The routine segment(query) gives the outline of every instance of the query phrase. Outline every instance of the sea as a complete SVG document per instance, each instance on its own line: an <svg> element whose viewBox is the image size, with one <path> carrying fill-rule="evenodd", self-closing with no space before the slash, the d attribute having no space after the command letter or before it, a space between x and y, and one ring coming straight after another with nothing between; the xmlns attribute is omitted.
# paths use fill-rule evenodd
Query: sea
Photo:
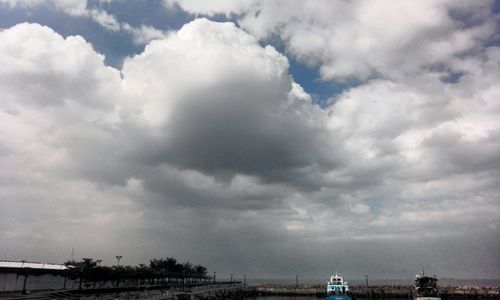
<svg viewBox="0 0 500 300"><path fill-rule="evenodd" d="M313 300L324 299L324 297L312 296L257 296L253 297L247 297L243 299L245 300ZM357 297L356 300L368 300L367 298L363 298ZM386 300L395 300L390 298L389 298ZM377 298L380 300L385 300L383 299Z"/></svg>
<svg viewBox="0 0 500 300"><path fill-rule="evenodd" d="M309 297L303 296L292 296L294 297L286 296L258 296L256 297L248 297L243 299L248 300L316 300L320 298L313 296L312 297L308 296Z"/></svg>
<svg viewBox="0 0 500 300"><path fill-rule="evenodd" d="M438 286L468 286L491 287L500 287L500 279L468 279L446 278L438 278ZM251 278L247 279L247 284L271 284L288 285L297 283L296 278L291 278ZM413 285L415 278L405 278L403 279L369 279L369 285ZM326 283L326 279L308 278L300 278L299 276L298 284L317 284L321 285ZM361 279L348 280L350 286L361 285L365 285L366 283L365 278ZM274 300L273 298L268 300Z"/></svg>
<svg viewBox="0 0 500 300"><path fill-rule="evenodd" d="M491 287L500 287L500 279L464 279L440 278L438 282L440 286L468 286ZM324 299L314 296L258 296L254 297L248 297L244 300L311 300ZM371 280L370 285L412 285L414 280L412 277L412 279L377 279ZM248 279L248 284L296 284L296 278L285 279ZM325 283L318 279L305 279L299 280L299 284L323 284ZM350 285L363 285L366 283L364 279L350 280ZM359 297L358 300L368 300Z"/></svg>

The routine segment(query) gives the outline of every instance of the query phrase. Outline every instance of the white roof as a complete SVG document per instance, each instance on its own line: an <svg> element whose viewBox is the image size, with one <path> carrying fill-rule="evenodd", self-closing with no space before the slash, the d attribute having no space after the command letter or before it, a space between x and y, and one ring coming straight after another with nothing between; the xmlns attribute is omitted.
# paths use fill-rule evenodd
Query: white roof
<svg viewBox="0 0 500 300"><path fill-rule="evenodd" d="M64 270L68 268L64 265L47 263L23 262L5 261L4 261L0 261L0 268L27 268L36 269L57 270Z"/></svg>

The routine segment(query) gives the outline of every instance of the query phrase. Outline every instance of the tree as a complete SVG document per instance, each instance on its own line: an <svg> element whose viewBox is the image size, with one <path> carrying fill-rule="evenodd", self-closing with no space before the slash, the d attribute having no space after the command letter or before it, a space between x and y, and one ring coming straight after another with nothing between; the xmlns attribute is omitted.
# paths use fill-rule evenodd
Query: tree
<svg viewBox="0 0 500 300"><path fill-rule="evenodd" d="M167 278L169 283L171 279L178 283L181 279L184 283L186 278L190 281L193 279L198 280L206 277L207 273L207 269L200 265L194 265L190 262L180 263L173 257L168 257L157 259L150 259L149 266L141 263L138 267L123 265L111 267L105 266L100 266L97 261L90 258L84 258L80 261L68 261L64 264L69 268L65 272L65 276L75 280L80 278L80 286L85 282L89 287L91 283L95 287L98 282L105 283L107 281L124 282L131 281L135 284L139 283L144 279L148 279L149 281L160 280L163 284Z"/></svg>
<svg viewBox="0 0 500 300"><path fill-rule="evenodd" d="M204 266L198 265L194 266L195 272L198 278L206 278L207 274L207 270Z"/></svg>

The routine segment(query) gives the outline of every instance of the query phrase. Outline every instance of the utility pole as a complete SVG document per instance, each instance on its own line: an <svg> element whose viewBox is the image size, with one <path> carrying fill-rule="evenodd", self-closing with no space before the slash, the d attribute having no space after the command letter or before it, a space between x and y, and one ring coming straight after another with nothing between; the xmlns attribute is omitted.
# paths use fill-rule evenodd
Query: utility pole
<svg viewBox="0 0 500 300"><path fill-rule="evenodd" d="M80 267L80 268L79 289L80 291L82 288L82 282L84 274L84 268L82 264Z"/></svg>
<svg viewBox="0 0 500 300"><path fill-rule="evenodd" d="M298 275L296 275L296 288L298 288Z"/></svg>
<svg viewBox="0 0 500 300"><path fill-rule="evenodd" d="M214 285L216 282L216 272L214 271L213 280Z"/></svg>
<svg viewBox="0 0 500 300"><path fill-rule="evenodd" d="M233 273L231 273L230 276L230 281L232 284L233 280Z"/></svg>
<svg viewBox="0 0 500 300"><path fill-rule="evenodd" d="M367 298L370 300L371 300L371 291L369 287L368 279L368 275L365 275L365 279L367 291Z"/></svg>
<svg viewBox="0 0 500 300"><path fill-rule="evenodd" d="M22 290L22 294L25 295L27 294L26 286L28 275L28 271L25 271L24 276L23 286Z"/></svg>
<svg viewBox="0 0 500 300"><path fill-rule="evenodd" d="M244 282L243 283L245 287L246 285L246 274L244 274Z"/></svg>
<svg viewBox="0 0 500 300"><path fill-rule="evenodd" d="M117 266L121 265L120 264L120 261L122 257L123 256L119 255L117 257L116 255L117 262Z"/></svg>

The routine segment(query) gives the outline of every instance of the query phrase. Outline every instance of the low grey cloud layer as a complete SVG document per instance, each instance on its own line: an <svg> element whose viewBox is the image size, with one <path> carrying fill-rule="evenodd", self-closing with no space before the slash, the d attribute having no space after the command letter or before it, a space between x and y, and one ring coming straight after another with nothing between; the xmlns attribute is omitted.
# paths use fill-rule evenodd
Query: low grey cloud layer
<svg viewBox="0 0 500 300"><path fill-rule="evenodd" d="M181 8L190 13L235 15L238 25L199 18L177 30L155 36L142 53L126 58L121 69L109 67L83 36L62 36L48 27L26 22L0 31L0 228L2 258L64 261L74 246L81 255L101 258L111 264L115 255L122 254L127 263L142 263L153 257L174 256L203 264L219 274L240 272L255 276L291 277L298 273L311 277L326 277L335 267L348 276L410 277L423 266L443 277L498 277L499 236L500 110L500 48L486 44L497 31L495 15L488 3L424 2L387 5L383 3L306 1L287 6L279 1L221 2L165 1L165 9ZM319 68L322 80L357 80L361 83L330 99L328 106L320 108L293 78L286 54ZM264 43L276 34L285 42L285 54Z"/></svg>

